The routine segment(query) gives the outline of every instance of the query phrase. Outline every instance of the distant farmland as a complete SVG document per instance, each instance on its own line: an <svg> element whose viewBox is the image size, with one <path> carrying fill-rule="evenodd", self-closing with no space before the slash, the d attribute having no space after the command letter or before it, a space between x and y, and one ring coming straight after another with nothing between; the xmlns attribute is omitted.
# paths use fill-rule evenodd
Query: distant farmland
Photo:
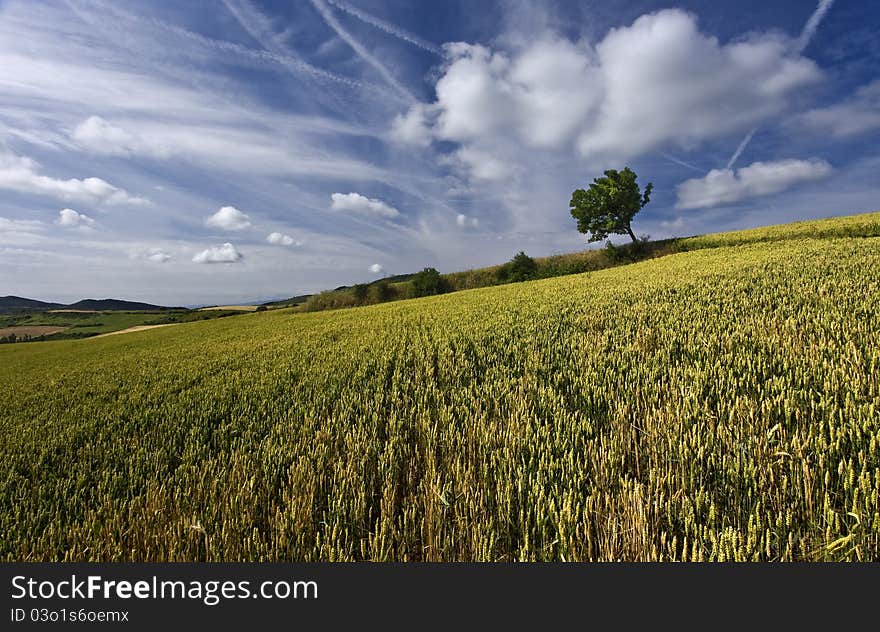
<svg viewBox="0 0 880 632"><path fill-rule="evenodd" d="M278 310L90 340L0 346L1 557L5 560L487 560L880 560L880 214L693 239L690 251L606 270L346 310L311 313Z"/></svg>

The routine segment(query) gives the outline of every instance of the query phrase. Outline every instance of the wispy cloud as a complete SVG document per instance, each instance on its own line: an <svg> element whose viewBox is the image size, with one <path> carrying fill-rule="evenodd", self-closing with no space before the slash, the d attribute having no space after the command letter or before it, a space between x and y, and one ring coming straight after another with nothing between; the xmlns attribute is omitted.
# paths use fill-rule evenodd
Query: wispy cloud
<svg viewBox="0 0 880 632"><path fill-rule="evenodd" d="M833 137L842 138L850 137L880 129L880 78L858 88L855 93L828 107L811 109L798 117L797 122L824 133L830 133Z"/></svg>
<svg viewBox="0 0 880 632"><path fill-rule="evenodd" d="M40 165L34 160L0 149L0 188L30 194L49 196L66 201L77 201L95 204L120 205L124 204L141 206L151 204L147 199L131 195L125 190L115 186L100 178L94 177L62 179L53 177L40 173Z"/></svg>
<svg viewBox="0 0 880 632"><path fill-rule="evenodd" d="M676 208L685 209L708 208L780 192L798 184L827 177L832 171L831 165L826 161L818 159L801 160L790 159L772 162L756 162L748 166L735 170L727 169L710 171L706 176L685 181L677 187L677 198Z"/></svg>

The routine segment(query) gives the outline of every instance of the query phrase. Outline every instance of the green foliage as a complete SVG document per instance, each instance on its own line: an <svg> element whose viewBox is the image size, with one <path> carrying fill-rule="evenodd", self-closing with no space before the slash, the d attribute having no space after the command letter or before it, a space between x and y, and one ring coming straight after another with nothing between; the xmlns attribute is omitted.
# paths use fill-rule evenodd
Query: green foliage
<svg viewBox="0 0 880 632"><path fill-rule="evenodd" d="M258 312L263 312L268 310L266 309L268 309L266 305L260 305L258 306L257 306L255 311Z"/></svg>
<svg viewBox="0 0 880 632"><path fill-rule="evenodd" d="M351 290L355 300L359 304L363 304L366 302L369 292L369 284L356 284Z"/></svg>
<svg viewBox="0 0 880 632"><path fill-rule="evenodd" d="M625 234L630 236L633 242L638 241L631 227L632 219L649 201L653 186L650 182L642 193L636 181L637 175L627 167L620 171L612 169L605 171L604 177L596 178L587 190L579 189L574 191L570 203L570 212L577 221L578 232L590 234L589 242L605 240L610 234Z"/></svg>
<svg viewBox="0 0 880 632"><path fill-rule="evenodd" d="M386 280L381 280L370 285L369 289L368 298L369 302L374 304L395 300L398 296L398 290Z"/></svg>
<svg viewBox="0 0 880 632"><path fill-rule="evenodd" d="M353 307L359 305L352 292L343 291L336 291L330 290L309 297L302 307L303 311L310 312Z"/></svg>
<svg viewBox="0 0 880 632"><path fill-rule="evenodd" d="M521 251L513 257L511 261L498 269L497 275L499 280L503 282L519 282L536 278L538 267L536 261Z"/></svg>
<svg viewBox="0 0 880 632"><path fill-rule="evenodd" d="M596 560L880 560L880 239L880 215L855 230L851 218L816 222L816 229L835 236L819 239L800 226L789 240L776 228L716 239L721 246L586 274L325 314L295 314L280 310L98 339L0 346L0 560L13 561ZM590 258L557 261L559 266L588 265Z"/></svg>
<svg viewBox="0 0 880 632"><path fill-rule="evenodd" d="M410 282L410 291L413 298L442 294L449 291L450 287L448 282L435 268L427 267L420 272L414 275Z"/></svg>

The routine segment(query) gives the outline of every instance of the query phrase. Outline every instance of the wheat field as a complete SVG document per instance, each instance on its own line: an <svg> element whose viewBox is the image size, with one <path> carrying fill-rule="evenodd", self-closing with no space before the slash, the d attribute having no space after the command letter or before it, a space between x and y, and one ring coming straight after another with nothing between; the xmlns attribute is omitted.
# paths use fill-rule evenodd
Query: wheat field
<svg viewBox="0 0 880 632"><path fill-rule="evenodd" d="M880 237L880 214L835 221L844 231L772 229L767 240L704 239L700 249L608 270L353 309L309 314L279 310L99 339L0 346L0 560L498 561L563 560L880 560Z"/></svg>

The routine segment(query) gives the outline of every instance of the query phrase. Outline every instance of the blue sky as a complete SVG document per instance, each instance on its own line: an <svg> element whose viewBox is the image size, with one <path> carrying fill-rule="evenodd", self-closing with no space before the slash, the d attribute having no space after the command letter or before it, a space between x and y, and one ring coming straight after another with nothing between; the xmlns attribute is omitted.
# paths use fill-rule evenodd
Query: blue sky
<svg viewBox="0 0 880 632"><path fill-rule="evenodd" d="M608 169L629 166L656 187L652 203L636 218L635 231L657 238L874 210L880 197L880 76L880 5L855 0L767 2L657 2L324 0L62 1L0 1L0 293L62 301L110 296L170 304L223 303L294 295L432 266L447 272L505 261L520 249L537 256L586 247L567 208L571 193Z"/></svg>

